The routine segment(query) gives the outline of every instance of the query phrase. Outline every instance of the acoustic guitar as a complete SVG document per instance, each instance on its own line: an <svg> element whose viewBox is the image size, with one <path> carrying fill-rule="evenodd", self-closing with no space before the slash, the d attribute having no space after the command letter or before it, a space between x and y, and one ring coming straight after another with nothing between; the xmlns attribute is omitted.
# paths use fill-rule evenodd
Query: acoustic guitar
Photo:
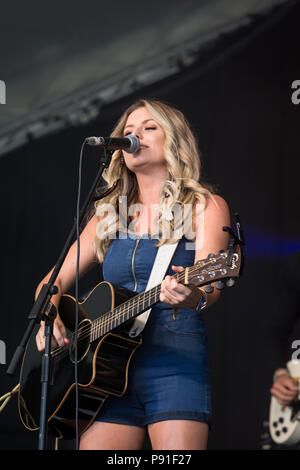
<svg viewBox="0 0 300 470"><path fill-rule="evenodd" d="M115 289L113 285L105 281L98 284L91 292L84 301L78 303L79 317L76 339L74 335L76 299L69 295L62 295L59 307L59 314L66 327L69 344L62 347L55 347L51 352L51 370L48 397L47 423L49 430L60 437L71 438L75 436L76 424L80 435L90 426L108 396L122 396L126 391L130 362L135 351L141 345L142 337L130 338L129 332L133 319L159 302L160 285L138 294L122 289ZM43 353L38 351L35 340L39 325L37 325L27 344L22 363L18 399L19 414L22 422L27 429L34 431L39 430L41 385L41 366ZM225 285L231 287L241 272L243 257L241 248L238 243L234 248L227 251L220 251L218 255L212 255L179 273L174 276L180 283L201 286L216 282L216 287L221 289ZM74 378L74 352L77 339L77 383ZM76 389L79 397L78 422L75 418Z"/></svg>

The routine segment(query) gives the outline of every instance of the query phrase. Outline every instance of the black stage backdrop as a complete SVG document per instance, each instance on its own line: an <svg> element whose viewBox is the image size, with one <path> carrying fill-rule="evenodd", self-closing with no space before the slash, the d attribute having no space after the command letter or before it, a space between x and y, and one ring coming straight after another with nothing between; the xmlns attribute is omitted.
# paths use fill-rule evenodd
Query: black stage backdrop
<svg viewBox="0 0 300 470"><path fill-rule="evenodd" d="M162 99L178 107L185 113L197 135L203 156L204 171L208 181L217 185L220 193L227 201L232 211L239 211L247 241L245 271L237 286L224 292L220 301L205 313L209 337L214 419L209 441L209 449L261 449L262 443L263 421L268 418L269 393L277 345L281 340L281 328L273 329L273 315L277 305L274 296L279 286L277 278L285 258L300 249L299 202L299 140L300 106L292 102L292 83L300 77L299 54L299 30L300 8L297 4L286 16L206 70L196 64L190 71L122 100L106 108L95 122L85 127L71 129L58 135L36 141L0 159L2 239L1 248L1 340L6 346L6 364L0 364L1 383L0 396L18 383L18 372L12 377L6 376L6 369L26 327L36 285L56 261L73 223L77 191L79 151L84 137L91 135L108 135L125 107L140 96ZM38 435L25 430L18 420L16 397L0 414L0 448L5 449L37 449ZM83 165L83 199L90 187L99 164L99 151L87 149ZM82 294L101 279L100 266L79 283Z"/></svg>

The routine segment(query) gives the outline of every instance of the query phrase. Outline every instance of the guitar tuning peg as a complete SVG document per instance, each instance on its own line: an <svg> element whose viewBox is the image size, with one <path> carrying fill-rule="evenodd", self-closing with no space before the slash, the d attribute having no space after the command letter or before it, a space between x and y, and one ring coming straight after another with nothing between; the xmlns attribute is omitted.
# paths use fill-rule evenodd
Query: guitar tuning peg
<svg viewBox="0 0 300 470"><path fill-rule="evenodd" d="M216 282L216 289L221 290L225 287L225 285L223 281L221 280L220 280Z"/></svg>
<svg viewBox="0 0 300 470"><path fill-rule="evenodd" d="M232 287L234 286L236 282L234 278L228 278L228 280L226 282L226 286L228 287Z"/></svg>
<svg viewBox="0 0 300 470"><path fill-rule="evenodd" d="M210 284L209 284L205 286L205 289L204 289L207 294L209 294L213 292L214 291L214 287Z"/></svg>

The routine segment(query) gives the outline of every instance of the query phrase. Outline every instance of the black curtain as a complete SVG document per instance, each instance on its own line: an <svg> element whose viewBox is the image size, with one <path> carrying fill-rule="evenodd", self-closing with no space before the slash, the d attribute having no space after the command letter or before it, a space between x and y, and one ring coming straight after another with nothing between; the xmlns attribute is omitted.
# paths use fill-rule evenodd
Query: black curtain
<svg viewBox="0 0 300 470"><path fill-rule="evenodd" d="M285 259L300 249L299 202L299 140L300 106L292 102L292 82L300 78L299 49L299 31L300 7L298 2L287 14L232 50L212 66L204 68L200 62L177 76L106 107L98 119L86 127L72 128L57 135L34 141L0 159L2 242L1 284L2 322L0 338L6 345L6 364L0 364L1 383L0 396L18 383L18 373L12 377L7 376L6 369L27 325L27 316L31 308L36 285L56 261L74 221L78 177L79 147L87 135L108 135L124 108L140 96L162 99L178 107L185 113L198 137L203 160L203 169L206 179L217 186L220 194L226 199L233 213L237 211L240 215L246 237L245 268L242 278L234 288L225 290L219 302L205 313L209 337L214 416L209 442L209 449L260 449L264 420L268 418L269 392L277 351L282 342L283 328L273 328L273 314L278 305L275 294L281 286L277 276ZM0 449L37 449L38 434L26 431L19 421L15 397L0 414ZM84 156L82 201L90 187L99 163L99 152L88 148ZM100 265L80 282L80 292L84 292L101 279ZM230 41L240 41L238 35Z"/></svg>

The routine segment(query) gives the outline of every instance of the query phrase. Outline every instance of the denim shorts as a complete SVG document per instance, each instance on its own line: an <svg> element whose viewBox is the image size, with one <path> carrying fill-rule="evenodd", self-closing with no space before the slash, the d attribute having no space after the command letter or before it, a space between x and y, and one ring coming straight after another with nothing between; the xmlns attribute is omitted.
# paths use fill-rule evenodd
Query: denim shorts
<svg viewBox="0 0 300 470"><path fill-rule="evenodd" d="M143 426L165 420L195 420L211 424L211 397L208 367L208 349L206 332L201 312L196 312L186 309L179 309L176 320L173 319L173 309L154 307L142 334L142 344L135 352L129 366L128 377L128 385L126 391L122 397L109 396L96 416L95 421L100 421L138 426Z"/></svg>

